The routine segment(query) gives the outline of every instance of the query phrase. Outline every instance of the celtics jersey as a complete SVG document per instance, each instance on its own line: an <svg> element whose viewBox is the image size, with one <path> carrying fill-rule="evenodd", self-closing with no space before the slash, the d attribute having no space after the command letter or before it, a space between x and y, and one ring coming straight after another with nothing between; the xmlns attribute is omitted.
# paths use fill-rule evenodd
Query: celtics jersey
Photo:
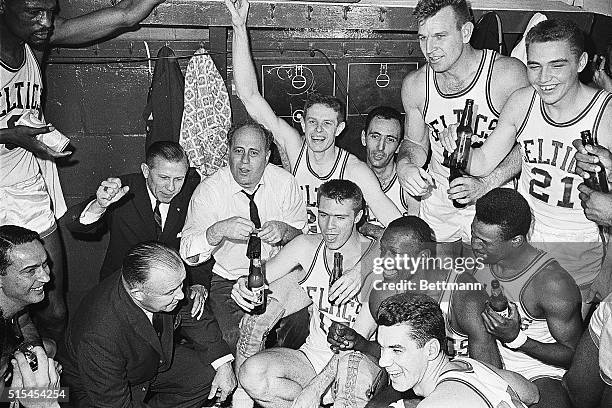
<svg viewBox="0 0 612 408"><path fill-rule="evenodd" d="M41 96L43 89L43 83L40 68L37 59L28 45L24 43L24 59L22 65L16 68L11 67L0 60L0 128L10 128L15 126L15 122L26 112L30 112L38 118L43 119L41 104ZM0 144L0 187L10 186L31 179L40 173L40 169L35 157L31 152L19 147Z"/></svg>
<svg viewBox="0 0 612 408"><path fill-rule="evenodd" d="M418 202L401 187L397 174L394 175L388 186L382 190L388 198L393 202L403 215L409 215L410 212L414 212L415 207L418 207ZM383 226L370 209L367 207L367 221L379 226Z"/></svg>
<svg viewBox="0 0 612 408"><path fill-rule="evenodd" d="M450 125L460 122L460 117L467 99L474 100L473 116L471 125L473 130L472 147L479 147L495 128L498 121L499 113L493 106L491 100L491 77L493 70L496 53L490 50L483 50L474 78L466 88L456 93L446 94L440 89L436 74L430 66L426 66L426 98L423 111L423 118L428 127L431 155L428 170L435 181L436 187L429 196L424 196L421 201L421 216L434 230L438 242L447 242L460 240L469 244L471 235L470 227L475 211L473 204L460 209L454 207L452 202L448 197L450 169L443 165L445 150L440 140L441 133Z"/></svg>
<svg viewBox="0 0 612 408"><path fill-rule="evenodd" d="M526 118L516 136L522 152L522 169L517 189L527 199L534 216L533 232L531 238L535 246L540 247L539 243L543 243L542 249L549 251L581 286L589 285L595 278L600 268L603 256L603 245L596 244L601 240L597 224L587 219L584 213L579 196L578 185L584 180L575 173L575 149L571 143L580 138L581 131L590 130L595 140L605 146L610 146L610 135L597 133L606 106L612 98L612 94L601 90L595 93L577 116L561 123L555 121L549 116L539 95L534 91ZM583 243L596 243L590 246Z"/></svg>
<svg viewBox="0 0 612 408"><path fill-rule="evenodd" d="M525 305L523 297L525 289L536 276L541 273L546 273L547 265L558 262L544 251L539 250L535 258L518 274L510 279L497 275L492 267L478 269L474 277L483 284L489 284L494 278L499 281L508 300L516 304L521 321L521 331L530 338L541 343L555 343L556 341L550 332L546 318L533 317ZM498 345L504 368L518 373L532 381L538 378L544 377L561 378L566 370L543 362L521 351L508 348L498 341Z"/></svg>
<svg viewBox="0 0 612 408"><path fill-rule="evenodd" d="M336 179L344 179L344 175L347 163L350 153L341 148L336 147L337 154L331 171L325 175L319 175L311 168L307 146L304 141L292 173L298 183L302 192L307 211L307 233L310 234L320 232L317 219L318 214L317 205L317 191L320 185L329 180Z"/></svg>

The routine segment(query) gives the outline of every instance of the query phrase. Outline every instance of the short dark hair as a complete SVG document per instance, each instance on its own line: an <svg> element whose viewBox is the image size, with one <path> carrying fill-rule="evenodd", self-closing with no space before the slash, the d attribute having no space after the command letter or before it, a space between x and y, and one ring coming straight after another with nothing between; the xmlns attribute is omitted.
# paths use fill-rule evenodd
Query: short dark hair
<svg viewBox="0 0 612 408"><path fill-rule="evenodd" d="M376 322L382 326L391 326L403 324L409 326L411 332L410 337L417 343L418 347L422 347L431 339L437 339L440 344L441 351L445 350L446 335L444 318L439 305L434 299L426 295L413 293L400 293L392 296L382 301L377 313Z"/></svg>
<svg viewBox="0 0 612 408"><path fill-rule="evenodd" d="M431 227L422 219L416 216L403 216L390 222L382 235L395 234L399 234L410 238L413 243L416 250L419 251L426 249L435 250L435 235Z"/></svg>
<svg viewBox="0 0 612 408"><path fill-rule="evenodd" d="M333 96L329 95L325 95L315 92L309 95L305 103L304 108L304 119L309 108L316 104L321 104L326 106L334 110L337 114L338 125L346 120L346 109L344 103L339 99Z"/></svg>
<svg viewBox="0 0 612 408"><path fill-rule="evenodd" d="M187 155L179 143L171 141L159 141L152 144L147 148L145 158L146 164L150 167L154 167L154 159L157 158L172 162L179 162L184 161L189 166Z"/></svg>
<svg viewBox="0 0 612 408"><path fill-rule="evenodd" d="M234 140L235 132L245 127L250 127L254 129L260 133L264 140L265 147L265 151L268 152L271 150L271 147L274 140L272 133L262 125L256 122L251 121L247 121L236 125L232 125L227 135L227 142L230 149Z"/></svg>
<svg viewBox="0 0 612 408"><path fill-rule="evenodd" d="M404 121L400 112L394 108L387 106L378 106L371 110L368 114L366 118L365 126L364 131L367 132L371 123L374 118L379 118L387 120L397 120L400 125L400 135L399 140L402 140L404 135Z"/></svg>
<svg viewBox="0 0 612 408"><path fill-rule="evenodd" d="M427 19L433 16L445 7L450 6L454 11L456 18L457 28L459 29L467 22L471 21L471 17L468 5L466 0L420 0L417 4L413 13L420 25L422 23Z"/></svg>
<svg viewBox="0 0 612 408"><path fill-rule="evenodd" d="M151 269L163 267L170 268L184 268L183 262L177 251L160 242L148 241L136 245L131 248L123 259L122 266L122 275L127 284L132 287L144 284L148 280Z"/></svg>
<svg viewBox="0 0 612 408"><path fill-rule="evenodd" d="M530 29L525 38L526 49L528 50L531 43L542 43L560 41L567 41L573 54L579 58L585 50L585 36L583 31L571 20L565 20L552 19L542 21Z"/></svg>
<svg viewBox="0 0 612 408"><path fill-rule="evenodd" d="M15 225L2 225L0 228L0 276L6 275L6 269L11 265L12 261L10 258L10 251L16 246L35 241L42 243L42 241L39 234L34 231Z"/></svg>
<svg viewBox="0 0 612 408"><path fill-rule="evenodd" d="M335 200L336 202L341 203L345 200L351 200L353 204L353 209L355 214L364 209L364 200L362 191L356 184L351 181L347 180L332 179L324 183L318 188L317 195L317 205L320 204L321 197L324 197Z"/></svg>
<svg viewBox="0 0 612 408"><path fill-rule="evenodd" d="M511 239L516 236L526 236L529 232L531 226L532 218L531 210L527 201L520 193L513 189L507 188L495 188L476 201L476 211L475 216L477 220L486 224L499 226L502 233L502 239L506 241Z"/></svg>

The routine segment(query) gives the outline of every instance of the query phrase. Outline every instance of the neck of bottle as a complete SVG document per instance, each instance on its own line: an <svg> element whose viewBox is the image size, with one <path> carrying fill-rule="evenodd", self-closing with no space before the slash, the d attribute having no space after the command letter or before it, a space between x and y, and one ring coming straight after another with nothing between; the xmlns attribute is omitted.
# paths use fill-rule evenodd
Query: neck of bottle
<svg viewBox="0 0 612 408"><path fill-rule="evenodd" d="M461 119L460 125L463 127L470 127L471 125L472 120L473 104L469 102L467 102L462 114Z"/></svg>

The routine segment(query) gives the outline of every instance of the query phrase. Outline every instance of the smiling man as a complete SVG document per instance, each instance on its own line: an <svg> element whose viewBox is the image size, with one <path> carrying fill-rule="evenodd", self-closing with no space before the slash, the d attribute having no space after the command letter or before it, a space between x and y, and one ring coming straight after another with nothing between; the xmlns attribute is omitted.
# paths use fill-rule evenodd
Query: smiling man
<svg viewBox="0 0 612 408"><path fill-rule="evenodd" d="M317 220L316 191L324 181L332 179L347 179L357 184L361 189L368 206L382 224L385 225L402 214L383 192L376 177L368 167L356 157L335 145L336 138L345 128L345 108L340 100L332 96L312 93L305 104L300 122L304 135L284 120L278 117L258 90L254 66L250 54L246 24L248 14L249 4L247 0L233 1L225 0L232 17L233 31L232 55L234 80L237 94L251 117L271 131L278 146L287 154L292 173L298 181L308 212L308 233L319 233Z"/></svg>
<svg viewBox="0 0 612 408"><path fill-rule="evenodd" d="M396 165L396 155L404 135L403 119L400 112L393 108L385 106L378 106L369 112L366 119L365 127L361 134L361 141L366 150L366 163L376 176L383 191L403 214L412 215L419 215L419 201L405 191L401 186L397 176ZM379 238L384 230L383 224L378 221L372 212L368 211L367 216L367 224L362 227L361 232Z"/></svg>
<svg viewBox="0 0 612 408"><path fill-rule="evenodd" d="M295 178L283 169L268 163L273 136L260 125L254 123L234 127L228 132L229 160L228 165L206 179L196 188L189 206L180 244L181 255L189 265L196 265L206 261L214 254L216 261L213 270L209 302L221 325L221 329L228 344L234 349L239 336L239 323L244 313L230 298L232 286L239 277L248 275L249 263L247 256L247 242L252 233L257 234L262 259L269 259L277 253L280 247L299 235L306 222L306 210Z"/></svg>
<svg viewBox="0 0 612 408"><path fill-rule="evenodd" d="M221 401L225 400L236 384L229 348L223 340L215 318L194 321L189 314L189 305L181 302L184 298L183 285L186 275L184 264L176 251L160 243L146 241L130 249L124 258L121 269L91 290L85 297L70 322L62 349L65 381L70 388L70 401L73 407L169 407L186 408L201 407L207 399L218 393ZM188 341L179 343L173 340L177 331Z"/></svg>
<svg viewBox="0 0 612 408"><path fill-rule="evenodd" d="M240 384L251 398L263 407L289 407L305 386L321 372L334 355L327 342L326 338L332 322L340 322L352 327L365 300L361 295L365 289L343 302L330 300L331 290L347 291L349 282L346 278L355 274L361 282L361 275L368 275L378 250L377 241L358 233L356 226L363 212L363 195L358 186L347 180L331 180L321 185L317 193L319 215L318 222L322 233L301 235L284 247L266 266L267 277L273 297L289 308L282 300L290 293L293 298L304 296L303 291L313 300L313 310L310 320L310 334L299 350L286 348L273 348L262 351L248 358L240 368L239 377ZM246 310L252 310L253 293L247 289L244 276L235 283L232 295L235 301ZM340 253L343 258L344 275L334 284L330 284L330 275L335 253ZM313 406L319 404L322 394L316 396ZM284 285L282 291L278 290L277 284ZM291 280L296 280L299 276L299 286ZM370 287L367 279L364 287Z"/></svg>
<svg viewBox="0 0 612 408"><path fill-rule="evenodd" d="M134 26L148 15L152 9L165 0L122 0L110 7L103 8L84 15L68 18L57 16L59 9L57 0L0 0L0 88L5 92L0 101L0 203L0 224L10 224L19 225L39 233L51 260L50 266L54 279L48 291L48 306L37 312L40 329L57 340L61 339L66 317L66 311L63 295L64 273L64 249L56 221L67 211L54 160L68 155L68 152L55 152L36 137L50 131L50 127L35 128L16 124L21 117L31 115L45 122L42 108L43 104L44 86L41 69L43 58L50 45L56 46L86 44L111 35L121 28Z"/></svg>
<svg viewBox="0 0 612 408"><path fill-rule="evenodd" d="M467 98L474 100L474 109L472 146L479 146L486 139L497 124L499 113L509 97L515 90L528 85L524 66L519 60L502 56L491 50L475 50L469 43L474 26L465 0L420 0L415 9L415 15L418 21L418 34L421 50L428 62L419 69L409 74L404 80L401 93L406 115L406 136L398 152L397 171L401 183L408 193L421 198L421 216L434 230L439 246L438 255L461 254L461 243L468 247L470 240L470 224L473 217L475 200L491 189L507 182L520 171L520 160L516 150L506 163L485 179L467 176L457 178L449 185L449 168L444 165L444 147L439 139L447 127L458 122ZM454 208L452 200L467 205L463 208Z"/></svg>
<svg viewBox="0 0 612 408"><path fill-rule="evenodd" d="M450 361L444 352L445 326L441 309L433 299L427 296L410 294L397 294L383 301L377 313L377 321L379 325L377 338L381 348L380 365L387 371L394 389L401 392L412 389L417 396L425 397L418 404L419 408L468 407L473 408L502 407L524 407L538 401L538 389L519 375L466 357L456 358ZM404 407L404 403L400 402L391 406ZM410 402L405 406L416 406Z"/></svg>
<svg viewBox="0 0 612 408"><path fill-rule="evenodd" d="M494 170L518 141L523 157L518 189L528 201L534 215L534 226L529 240L536 246L547 251L570 273L580 287L584 303L591 300L588 296L589 288L600 270L603 257L603 246L597 224L587 219L581 206L578 188L583 179L575 173L573 140L580 139L580 131L589 130L598 144L608 149L612 148L612 95L606 91L593 89L579 82L579 74L588 64L588 54L584 51L585 43L584 34L572 21L546 20L533 27L526 36L528 75L531 86L515 92L504 108L497 127L481 148L472 150L468 172L476 176L483 176ZM445 146L451 150L455 147L450 134L445 140Z"/></svg>

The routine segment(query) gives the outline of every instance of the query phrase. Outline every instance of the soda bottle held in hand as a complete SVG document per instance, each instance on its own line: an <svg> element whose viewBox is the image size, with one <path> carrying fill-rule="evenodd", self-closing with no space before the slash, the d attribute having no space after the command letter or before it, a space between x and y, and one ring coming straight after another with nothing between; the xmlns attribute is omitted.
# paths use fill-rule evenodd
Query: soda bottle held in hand
<svg viewBox="0 0 612 408"><path fill-rule="evenodd" d="M592 189L598 191L605 193L609 193L606 170L600 163L600 170L597 172L589 172L589 178L584 181L587 186ZM591 146L595 146L596 144L590 131L591 130L585 130L581 132L581 139L584 146L590 145Z"/></svg>
<svg viewBox="0 0 612 408"><path fill-rule="evenodd" d="M254 295L254 299L253 303L255 306L251 313L252 314L259 315L264 313L266 309L265 277L265 263L259 258L254 258L250 260L249 273L247 281L247 288L252 291Z"/></svg>
<svg viewBox="0 0 612 408"><path fill-rule="evenodd" d="M508 300L503 293L502 288L498 280L495 279L491 281L491 295L489 301L490 306L496 313L505 318L508 318L510 313L509 304Z"/></svg>

